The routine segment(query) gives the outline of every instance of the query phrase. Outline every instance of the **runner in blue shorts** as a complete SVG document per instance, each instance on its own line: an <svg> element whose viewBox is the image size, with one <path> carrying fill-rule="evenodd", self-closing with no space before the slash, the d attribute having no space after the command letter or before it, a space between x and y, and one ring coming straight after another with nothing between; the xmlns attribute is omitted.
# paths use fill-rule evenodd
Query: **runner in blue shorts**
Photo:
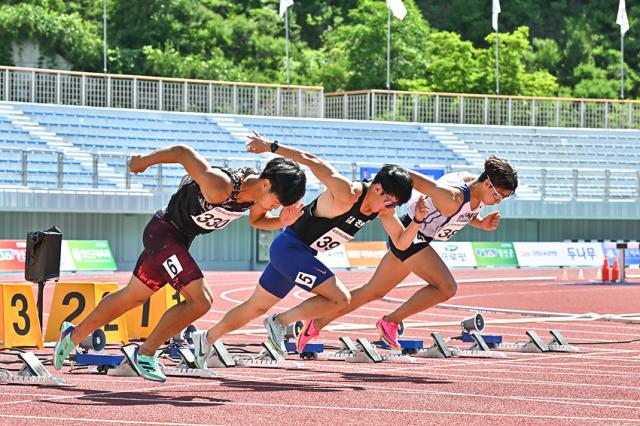
<svg viewBox="0 0 640 426"><path fill-rule="evenodd" d="M55 368L60 370L66 357L87 335L133 308L142 304L156 291L168 283L182 294L185 300L166 311L145 342L126 355L135 371L145 379L163 382L166 378L155 357L157 348L172 336L209 311L212 301L212 296L201 271L188 250L195 236L222 229L249 210L249 224L259 229L272 230L291 224L302 215L300 200L305 193L306 175L296 162L280 157L269 161L262 172L249 168L234 169L211 167L204 158L188 146L178 145L155 151L146 155L133 155L130 160L130 170L137 174L156 164L167 163L180 163L188 173L164 210L158 211L146 226L143 235L144 250L140 256L127 286L111 293L77 326L64 321L53 355ZM277 218L266 213L281 206L285 206Z"/></svg>
<svg viewBox="0 0 640 426"><path fill-rule="evenodd" d="M359 230L379 216L384 228L395 245L406 249L415 237L419 227L418 223L426 214L426 203L418 203L417 220L403 226L395 212L395 206L403 204L409 199L412 189L412 179L407 171L395 165L386 165L377 174L371 183L350 180L338 173L334 167L319 158L300 150L271 142L255 133L248 144L248 151L256 153L273 152L307 166L326 188L322 194L303 209L303 215L292 225L284 229L274 240L270 249L270 262L259 280L259 284L250 298L227 313L222 320L207 332L194 332L194 343L197 366L204 367L213 343L228 332L237 329L266 312L288 294L294 286L298 286L316 295L285 314L268 316L265 320L270 342L276 350L285 353L284 338L287 324L300 320L315 318L323 313L344 309L350 302L349 292L328 267L315 257L317 253L330 250L352 239Z"/></svg>
<svg viewBox="0 0 640 426"><path fill-rule="evenodd" d="M418 173L411 171L416 191L408 204L408 214L401 219L406 225L419 216L414 207L420 196L425 195L429 211L415 239L409 248L399 247L391 241L390 250L383 258L369 282L351 290L351 304L338 312L329 312L306 322L297 342L298 348L303 348L306 343L319 334L320 330L337 318L346 314L371 301L382 298L412 272L429 284L419 290L397 309L379 319L376 324L382 339L392 348L399 349L398 334L399 323L410 316L423 311L454 296L457 290L457 284L451 272L430 244L432 240L448 240L467 224L490 232L497 229L500 219L500 212L494 211L481 218L480 212L487 205L496 205L513 194L518 185L517 171L506 161L491 155L485 162L483 172L476 177L463 173L450 173L435 181Z"/></svg>

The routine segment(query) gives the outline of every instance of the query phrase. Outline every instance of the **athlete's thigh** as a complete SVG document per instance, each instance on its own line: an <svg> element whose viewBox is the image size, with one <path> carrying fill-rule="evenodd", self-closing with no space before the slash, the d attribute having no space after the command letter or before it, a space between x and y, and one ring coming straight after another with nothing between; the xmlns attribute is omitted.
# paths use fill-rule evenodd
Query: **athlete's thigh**
<svg viewBox="0 0 640 426"><path fill-rule="evenodd" d="M198 278L184 285L180 291L180 293L187 301L191 302L199 300L211 300L211 293L208 287L204 278Z"/></svg>
<svg viewBox="0 0 640 426"><path fill-rule="evenodd" d="M412 270L408 265L399 259L392 253L389 250L383 257L376 270L368 282L357 289L361 291L381 296L386 294L394 288L406 278Z"/></svg>
<svg viewBox="0 0 640 426"><path fill-rule="evenodd" d="M331 300L339 299L344 297L348 297L349 291L343 283L335 276L331 276L320 284L313 287L310 291L315 294L319 295Z"/></svg>
<svg viewBox="0 0 640 426"><path fill-rule="evenodd" d="M259 308L268 309L277 304L282 298L275 295L263 287L259 283L255 289L251 296L243 303L248 304L254 307Z"/></svg>
<svg viewBox="0 0 640 426"><path fill-rule="evenodd" d="M441 288L448 285L455 285L455 280L449 269L434 249L430 245L416 253L404 262L410 267L412 272L422 279L435 287Z"/></svg>

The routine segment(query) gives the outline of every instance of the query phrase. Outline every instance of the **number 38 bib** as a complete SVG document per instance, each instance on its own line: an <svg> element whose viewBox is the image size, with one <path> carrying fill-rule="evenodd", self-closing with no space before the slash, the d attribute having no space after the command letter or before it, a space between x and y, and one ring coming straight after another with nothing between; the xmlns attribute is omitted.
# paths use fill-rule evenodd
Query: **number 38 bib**
<svg viewBox="0 0 640 426"><path fill-rule="evenodd" d="M229 224L232 221L242 216L243 212L230 211L220 207L216 207L212 209L195 216L191 216L195 223L200 227L207 230L218 230L223 228Z"/></svg>
<svg viewBox="0 0 640 426"><path fill-rule="evenodd" d="M335 248L344 243L349 241L355 237L349 234L342 230L336 227L333 228L321 236L309 246L319 252L323 252L328 251Z"/></svg>

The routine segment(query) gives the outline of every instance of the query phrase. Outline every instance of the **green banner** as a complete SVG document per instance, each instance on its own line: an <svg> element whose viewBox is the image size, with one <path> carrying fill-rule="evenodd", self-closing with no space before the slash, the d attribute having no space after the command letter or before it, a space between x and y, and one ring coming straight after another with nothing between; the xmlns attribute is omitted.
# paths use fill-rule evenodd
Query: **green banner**
<svg viewBox="0 0 640 426"><path fill-rule="evenodd" d="M517 266L518 264L516 254L514 249L512 243L475 242L472 242L472 246L476 261L478 266Z"/></svg>
<svg viewBox="0 0 640 426"><path fill-rule="evenodd" d="M99 271L105 271L103 270L113 271L117 270L108 241L104 240L68 240L67 242L70 253L75 266L75 270L80 271L84 270Z"/></svg>

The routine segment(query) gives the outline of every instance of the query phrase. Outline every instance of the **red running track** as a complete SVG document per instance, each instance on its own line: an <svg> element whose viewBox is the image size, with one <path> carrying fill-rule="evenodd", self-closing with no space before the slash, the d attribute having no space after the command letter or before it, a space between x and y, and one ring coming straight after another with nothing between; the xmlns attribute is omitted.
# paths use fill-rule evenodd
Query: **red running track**
<svg viewBox="0 0 640 426"><path fill-rule="evenodd" d="M639 324L604 321L577 321L541 322L540 318L510 314L484 313L488 323L485 333L503 335L506 342L522 340L525 330L533 329L546 339L548 329L558 329L572 342L580 342L581 353L509 354L507 359L419 359L416 364L357 364L334 361L304 361L304 370L284 370L246 368L218 369L214 379L170 378L166 384L152 383L139 378L119 378L81 372L70 373L67 368L54 373L77 386L70 388L55 388L0 385L0 424L156 424L160 425L269 424L443 424L640 424L640 343L582 344L638 339ZM571 285L557 280L561 275L558 271L530 270L468 270L454 273L461 282L457 296L447 303L472 307L498 308L570 313L627 314L639 312L640 286L621 286ZM217 298L212 311L197 323L198 328L210 327L229 309L248 297L254 288L258 273L251 272L207 273L208 282ZM425 339L434 330L448 337L459 334L459 321L470 314L466 311L435 308L407 320L407 337ZM320 340L334 345L339 335L378 339L373 323L377 318L395 307L394 303L379 300L356 311L336 322L359 329L337 332L323 331ZM241 330L247 334L232 334L223 339L228 343L258 343L265 338L260 317ZM371 271L337 273L349 288L361 284L371 275ZM127 281L127 273L111 275L62 277L66 280ZM274 309L279 311L294 305L307 296L303 291L295 291ZM389 296L400 299L409 297L418 287L408 286L394 290ZM49 301L54 286L48 286L45 299ZM416 277L409 277L407 283L419 282Z"/></svg>

